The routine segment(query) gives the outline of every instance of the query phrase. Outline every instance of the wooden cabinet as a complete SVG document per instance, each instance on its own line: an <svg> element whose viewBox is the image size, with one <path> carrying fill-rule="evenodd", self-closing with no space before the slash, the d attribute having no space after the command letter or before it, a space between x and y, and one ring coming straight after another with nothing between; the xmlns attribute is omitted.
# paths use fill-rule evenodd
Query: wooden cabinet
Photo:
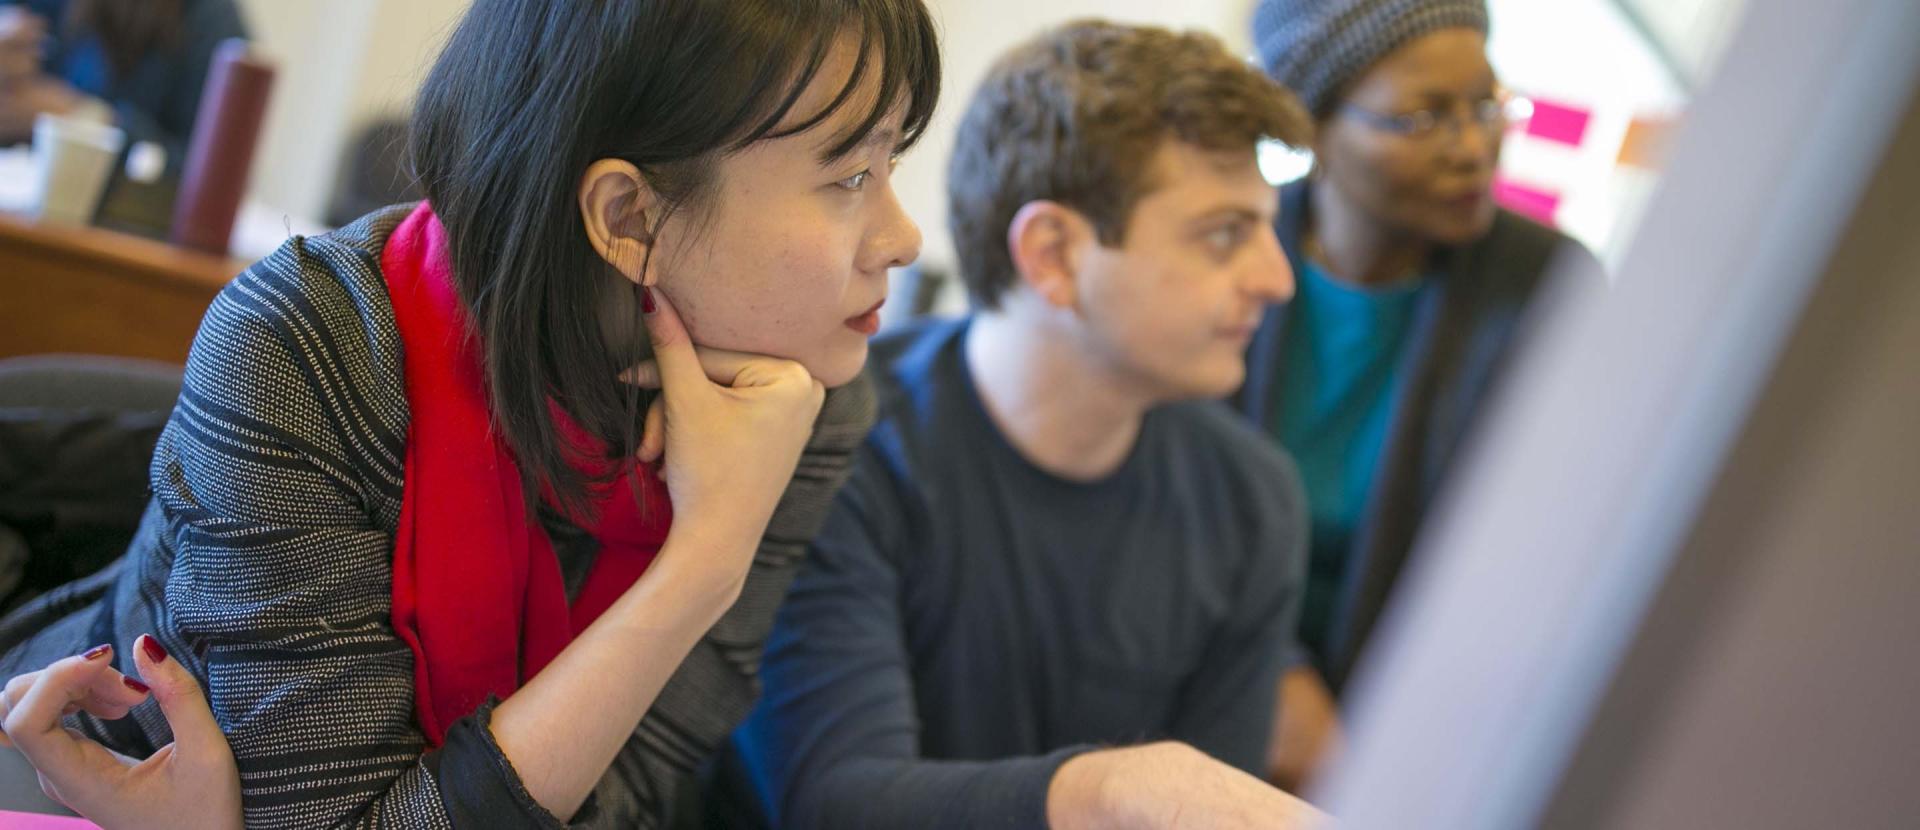
<svg viewBox="0 0 1920 830"><path fill-rule="evenodd" d="M245 261L184 250L165 243L101 229L44 226L17 215L0 213L0 357L55 352L119 355L183 363L205 310L218 292L249 263Z"/></svg>

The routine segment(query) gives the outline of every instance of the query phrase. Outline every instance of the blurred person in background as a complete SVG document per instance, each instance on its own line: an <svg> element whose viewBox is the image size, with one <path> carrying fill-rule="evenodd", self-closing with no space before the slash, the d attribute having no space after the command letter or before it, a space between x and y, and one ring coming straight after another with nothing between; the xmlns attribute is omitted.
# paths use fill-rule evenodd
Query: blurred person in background
<svg viewBox="0 0 1920 830"><path fill-rule="evenodd" d="M1341 734L1335 701L1400 574L1424 516L1558 254L1591 260L1585 249L1562 234L1496 206L1491 191L1511 103L1487 57L1488 16L1483 0L1261 0L1253 16L1254 41L1266 72L1298 95L1316 120L1312 173L1283 187L1277 230L1299 282L1295 297L1269 311L1249 351L1248 380L1235 400L1249 418L1294 454L1302 471L1312 516L1310 569L1299 639L1304 648L1283 680L1271 772L1277 784L1299 786L1338 746Z"/></svg>
<svg viewBox="0 0 1920 830"><path fill-rule="evenodd" d="M0 145L30 140L35 118L42 113L75 116L112 123L127 133L127 147L147 141L166 150L167 170L177 173L184 160L213 55L220 42L249 35L235 0L0 0Z"/></svg>

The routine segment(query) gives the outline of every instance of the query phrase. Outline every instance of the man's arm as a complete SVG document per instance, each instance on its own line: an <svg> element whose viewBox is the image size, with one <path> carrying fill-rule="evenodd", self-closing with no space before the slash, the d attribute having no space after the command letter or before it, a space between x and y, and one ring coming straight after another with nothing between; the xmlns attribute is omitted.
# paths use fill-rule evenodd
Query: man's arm
<svg viewBox="0 0 1920 830"><path fill-rule="evenodd" d="M1059 765L1083 749L1070 747L1047 755L982 762L931 761L921 758L910 668L899 605L899 556L910 555L909 496L870 441L860 452L851 477L811 550L774 625L763 666L764 691L759 705L733 739L768 816L781 827L1045 827L1047 790Z"/></svg>
<svg viewBox="0 0 1920 830"><path fill-rule="evenodd" d="M1308 525L1304 493L1289 462L1263 444L1251 463L1242 469L1232 493L1223 494L1222 503L1238 505L1235 526L1245 529L1230 539L1243 547L1231 583L1238 589L1231 608L1213 631L1200 665L1186 680L1169 736L1192 743L1251 775L1265 776L1276 711L1276 696L1284 669L1301 654L1295 636L1305 587Z"/></svg>

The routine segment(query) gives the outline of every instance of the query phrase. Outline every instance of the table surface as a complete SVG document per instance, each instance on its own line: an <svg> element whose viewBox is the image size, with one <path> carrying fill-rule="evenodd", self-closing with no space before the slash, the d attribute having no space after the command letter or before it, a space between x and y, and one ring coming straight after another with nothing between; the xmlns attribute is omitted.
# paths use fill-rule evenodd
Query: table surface
<svg viewBox="0 0 1920 830"><path fill-rule="evenodd" d="M19 216L0 213L0 357L47 353L74 353L114 355L182 364L210 301L249 264L244 260L181 249L162 242L97 228L48 226Z"/></svg>
<svg viewBox="0 0 1920 830"><path fill-rule="evenodd" d="M136 236L97 228L48 225L17 214L0 211L0 241L9 246L21 246L51 255L83 258L95 262L95 267L177 284L179 288L217 291L251 263L247 260L207 254Z"/></svg>
<svg viewBox="0 0 1920 830"><path fill-rule="evenodd" d="M211 254L174 246L164 241L100 227L49 225L27 216L37 199L33 157L27 148L0 149L0 356L63 352L116 355L182 363L209 302L241 271L285 242L291 234L312 235L326 231L323 227L295 221L255 202L244 205L236 224L232 256Z"/></svg>
<svg viewBox="0 0 1920 830"><path fill-rule="evenodd" d="M255 199L248 199L242 203L231 239L230 251L234 258L251 262L264 257L279 247L291 235L315 236L330 229L321 223L302 220ZM11 213L20 221L32 221L23 217L32 212L37 199L37 178L31 150L24 146L0 148L0 212Z"/></svg>

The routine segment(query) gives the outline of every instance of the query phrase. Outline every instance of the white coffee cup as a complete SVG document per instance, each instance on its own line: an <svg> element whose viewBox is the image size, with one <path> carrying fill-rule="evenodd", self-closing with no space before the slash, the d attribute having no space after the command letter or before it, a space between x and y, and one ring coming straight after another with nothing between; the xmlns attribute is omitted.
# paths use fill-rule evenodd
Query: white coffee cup
<svg viewBox="0 0 1920 830"><path fill-rule="evenodd" d="M51 224L84 225L91 221L125 141L124 130L89 120L42 114L35 121L33 149L38 178L36 203L38 220Z"/></svg>

